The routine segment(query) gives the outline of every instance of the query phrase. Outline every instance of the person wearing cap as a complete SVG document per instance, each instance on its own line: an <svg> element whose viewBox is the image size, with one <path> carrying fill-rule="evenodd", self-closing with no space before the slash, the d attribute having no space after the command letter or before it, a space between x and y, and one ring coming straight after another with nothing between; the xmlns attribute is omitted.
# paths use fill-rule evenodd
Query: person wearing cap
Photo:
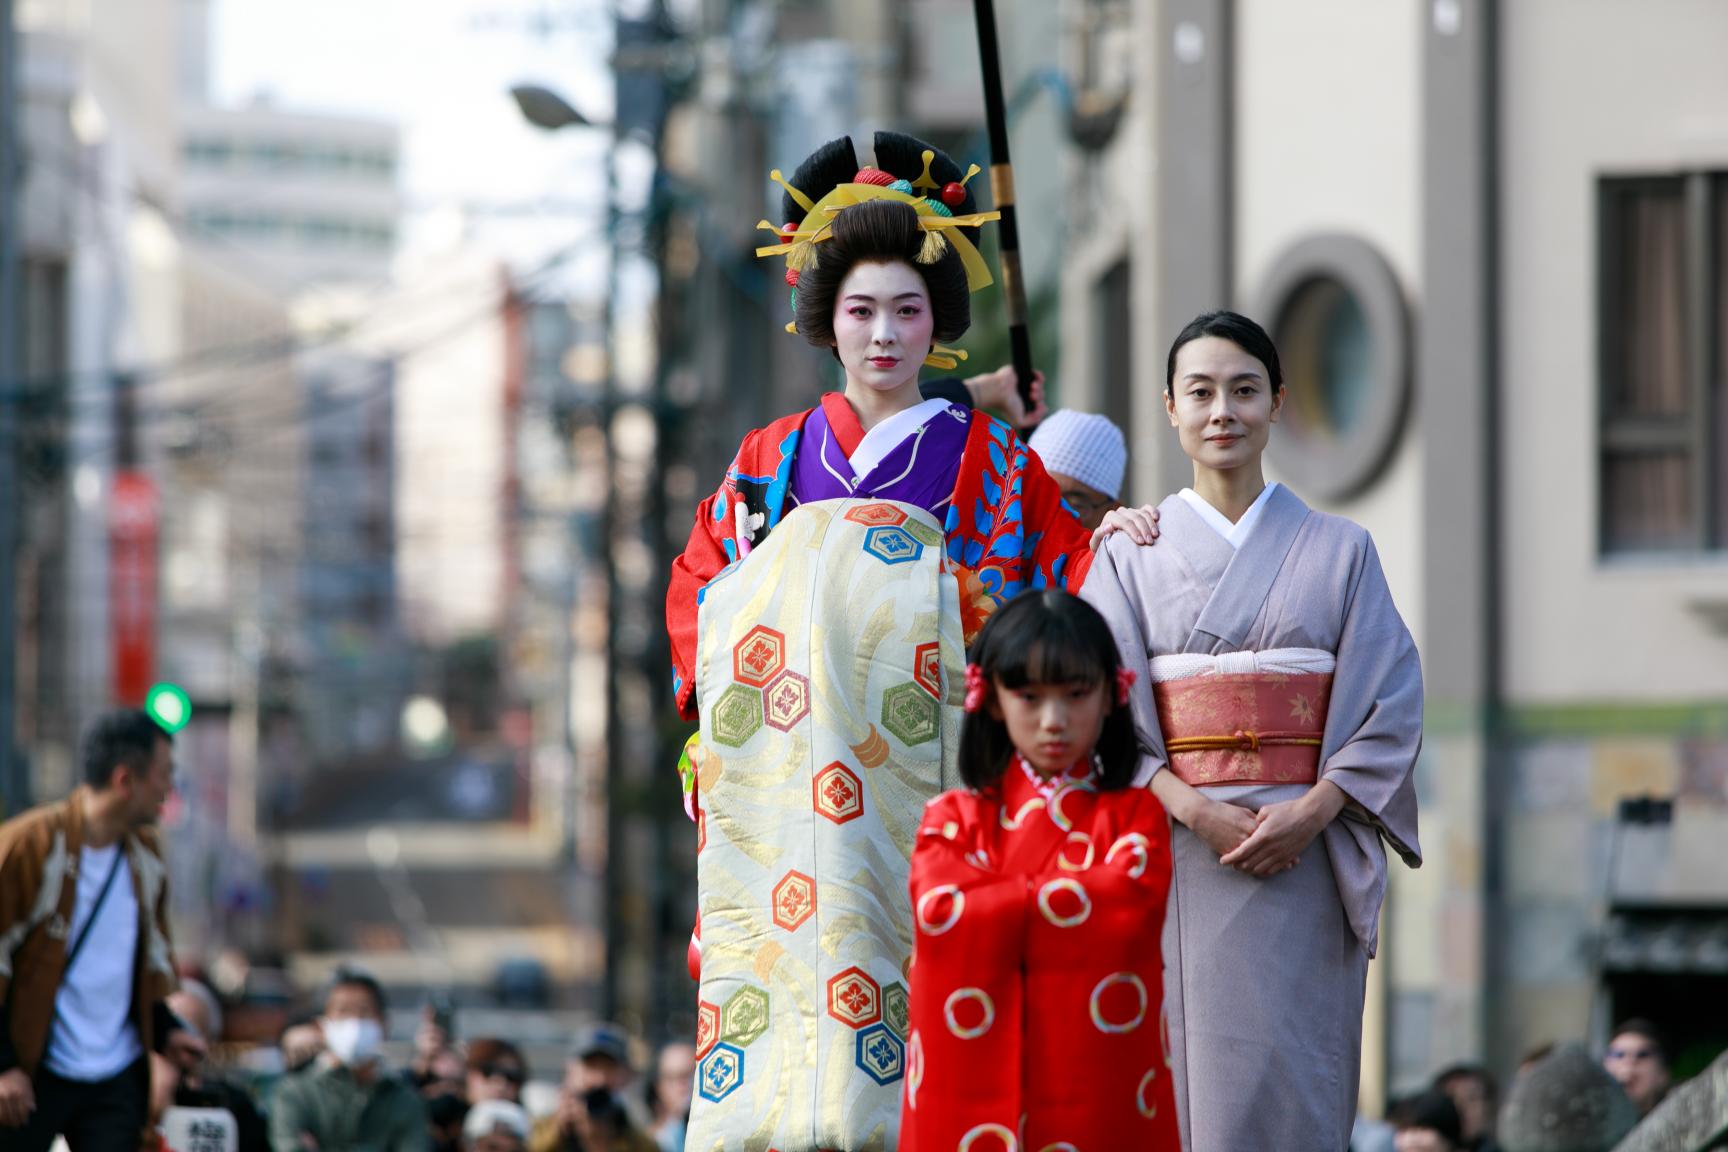
<svg viewBox="0 0 1728 1152"><path fill-rule="evenodd" d="M628 1037L617 1024L603 1023L584 1027L570 1051L556 1112L537 1123L528 1142L530 1152L658 1152L654 1139L648 1135L638 1117L632 1115L627 1091L633 1079Z"/></svg>
<svg viewBox="0 0 1728 1152"><path fill-rule="evenodd" d="M1122 431L1105 416L1062 408L1045 419L1029 437L1029 447L1041 459L1047 472L1060 489L1063 499L1088 531L1097 530L1107 513L1121 506L1120 498L1127 462L1126 444Z"/></svg>
<svg viewBox="0 0 1728 1152"><path fill-rule="evenodd" d="M530 1120L528 1114L519 1104L503 1099L489 1099L476 1104L470 1109L463 1123L463 1152L525 1152L530 1132Z"/></svg>

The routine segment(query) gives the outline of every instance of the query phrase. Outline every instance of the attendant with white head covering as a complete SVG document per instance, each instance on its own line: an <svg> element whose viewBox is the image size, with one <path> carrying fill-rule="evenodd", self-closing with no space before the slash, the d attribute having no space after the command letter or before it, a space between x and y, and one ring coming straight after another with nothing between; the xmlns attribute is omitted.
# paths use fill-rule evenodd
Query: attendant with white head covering
<svg viewBox="0 0 1728 1152"><path fill-rule="evenodd" d="M1122 431L1105 416L1065 409L1054 412L1031 434L1028 444L1060 489L1065 502L1089 531L1097 529L1108 512L1122 505L1120 499L1127 461L1127 449Z"/></svg>

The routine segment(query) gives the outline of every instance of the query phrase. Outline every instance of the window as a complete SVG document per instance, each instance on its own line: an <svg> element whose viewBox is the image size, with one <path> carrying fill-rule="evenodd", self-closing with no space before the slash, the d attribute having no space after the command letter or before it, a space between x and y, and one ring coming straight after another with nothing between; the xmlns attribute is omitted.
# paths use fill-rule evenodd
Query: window
<svg viewBox="0 0 1728 1152"><path fill-rule="evenodd" d="M1323 500L1346 501L1369 489L1392 458L1402 438L1411 392L1409 316L1399 281L1381 252L1357 236L1321 233L1299 239L1274 262L1256 298L1256 314L1266 318L1280 357L1287 392L1283 420L1268 452L1281 475L1298 490Z"/></svg>
<svg viewBox="0 0 1728 1152"><path fill-rule="evenodd" d="M1599 287L1600 537L1602 552L1728 550L1728 404L1723 397L1728 366L1728 178L1723 173L1607 179L1599 187Z"/></svg>

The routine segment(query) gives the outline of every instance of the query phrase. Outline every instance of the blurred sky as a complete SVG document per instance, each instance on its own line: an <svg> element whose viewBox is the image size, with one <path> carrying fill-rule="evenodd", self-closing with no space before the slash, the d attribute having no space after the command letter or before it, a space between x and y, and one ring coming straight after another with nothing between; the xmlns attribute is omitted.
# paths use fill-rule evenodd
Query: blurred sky
<svg viewBox="0 0 1728 1152"><path fill-rule="evenodd" d="M471 206L469 236L520 267L594 232L602 218L605 130L577 128L549 134L526 125L507 92L514 82L537 82L559 91L586 115L603 124L611 117L612 89L605 62L610 46L609 15L603 0L216 0L211 65L213 100L222 105L244 104L263 94L285 110L352 114L396 120L402 128L402 190L407 202L402 252L407 263L450 248L463 233L459 205ZM592 282L596 262L579 261L580 279Z"/></svg>

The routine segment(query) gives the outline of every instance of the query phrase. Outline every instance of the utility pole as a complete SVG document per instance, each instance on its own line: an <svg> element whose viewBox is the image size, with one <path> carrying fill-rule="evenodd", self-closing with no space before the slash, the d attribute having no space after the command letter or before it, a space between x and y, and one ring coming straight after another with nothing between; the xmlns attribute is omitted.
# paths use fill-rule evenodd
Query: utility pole
<svg viewBox="0 0 1728 1152"><path fill-rule="evenodd" d="M12 815L26 807L29 799L16 746L17 631L16 572L22 508L18 482L17 451L17 403L20 384L21 261L19 191L22 170L18 105L19 72L14 0L0 0L0 800L4 800L4 815Z"/></svg>

